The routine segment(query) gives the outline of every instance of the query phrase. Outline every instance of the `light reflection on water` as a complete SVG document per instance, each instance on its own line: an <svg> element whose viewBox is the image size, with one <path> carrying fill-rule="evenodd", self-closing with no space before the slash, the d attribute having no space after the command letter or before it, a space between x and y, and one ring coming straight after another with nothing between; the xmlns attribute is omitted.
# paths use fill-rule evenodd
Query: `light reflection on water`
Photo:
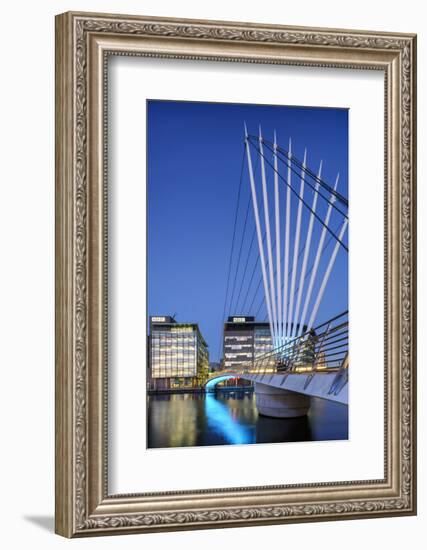
<svg viewBox="0 0 427 550"><path fill-rule="evenodd" d="M260 416L256 408L254 393L243 390L202 394L188 393L153 395L148 396L148 448L267 443L348 439L348 407L319 399L313 399L308 417L289 419L277 419Z"/></svg>
<svg viewBox="0 0 427 550"><path fill-rule="evenodd" d="M228 444L247 444L254 442L254 425L246 425L239 421L238 417L235 411L223 403L212 394L207 394L205 398L205 411L208 423L209 429L216 433L221 434L226 440Z"/></svg>

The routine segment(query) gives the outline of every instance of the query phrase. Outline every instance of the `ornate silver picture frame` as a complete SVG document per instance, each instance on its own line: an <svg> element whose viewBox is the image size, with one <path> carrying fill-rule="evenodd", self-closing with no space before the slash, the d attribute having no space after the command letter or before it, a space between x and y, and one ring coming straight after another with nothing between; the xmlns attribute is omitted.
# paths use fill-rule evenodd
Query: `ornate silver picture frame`
<svg viewBox="0 0 427 550"><path fill-rule="evenodd" d="M56 17L56 510L56 533L66 537L262 525L295 522L410 515L416 514L416 102L416 36L409 34L311 28L69 12ZM384 402L384 477L380 479L241 487L123 494L109 494L108 481L107 270L107 188L108 60L112 56L138 56L142 58L199 60L204 63L222 61L256 67L260 64L381 71L384 75L384 257L384 313L385 327Z"/></svg>

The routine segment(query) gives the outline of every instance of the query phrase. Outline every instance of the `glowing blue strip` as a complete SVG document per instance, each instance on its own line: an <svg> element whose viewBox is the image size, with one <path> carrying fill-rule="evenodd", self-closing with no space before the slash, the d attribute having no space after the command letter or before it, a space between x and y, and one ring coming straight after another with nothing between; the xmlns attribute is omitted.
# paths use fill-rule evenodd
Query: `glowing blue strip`
<svg viewBox="0 0 427 550"><path fill-rule="evenodd" d="M225 405L218 401L216 397L212 394L207 394L205 401L205 409L209 427L217 432L221 432L227 441L231 444L246 444L254 442L253 428L239 424L239 422L233 419L230 413L230 409Z"/></svg>
<svg viewBox="0 0 427 550"><path fill-rule="evenodd" d="M237 377L234 375L223 375L212 379L208 382L207 383L205 387L208 390L214 387L219 383L223 381L231 379Z"/></svg>

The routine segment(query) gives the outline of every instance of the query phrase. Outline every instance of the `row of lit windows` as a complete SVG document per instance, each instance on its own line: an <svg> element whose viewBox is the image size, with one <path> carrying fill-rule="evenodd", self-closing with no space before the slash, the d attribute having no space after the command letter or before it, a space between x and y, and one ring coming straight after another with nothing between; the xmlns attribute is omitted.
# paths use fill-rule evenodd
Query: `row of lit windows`
<svg viewBox="0 0 427 550"><path fill-rule="evenodd" d="M162 337L158 338L153 338L152 341L153 345L167 345L186 344L190 344L195 345L196 343L196 339L194 338L173 338Z"/></svg>
<svg viewBox="0 0 427 550"><path fill-rule="evenodd" d="M190 365L173 366L167 365L156 365L151 369L152 375L160 372L165 373L165 376L169 376L178 375L181 373L188 373L194 376L196 375L197 371L195 367Z"/></svg>
<svg viewBox="0 0 427 550"><path fill-rule="evenodd" d="M153 332L152 334L152 338L155 339L163 338L172 339L188 339L195 340L196 338L196 334L192 333L181 333L161 332Z"/></svg>
<svg viewBox="0 0 427 550"><path fill-rule="evenodd" d="M194 370L196 369L196 365L194 361L177 361L173 362L165 361L154 361L151 366L152 369L159 368L164 368L173 370L174 369L178 369L189 368Z"/></svg>
<svg viewBox="0 0 427 550"><path fill-rule="evenodd" d="M183 333L181 332L193 333L195 332L192 326L187 325L185 326L161 327L157 327L153 329L153 334L158 333L162 333L162 334L174 332L175 333Z"/></svg>
<svg viewBox="0 0 427 550"><path fill-rule="evenodd" d="M188 349L195 350L196 348L196 343L194 342L172 342L167 345L163 342L154 341L152 344L152 348L157 349L164 349L168 350L173 349Z"/></svg>
<svg viewBox="0 0 427 550"><path fill-rule="evenodd" d="M170 332L173 333L193 333L193 327L171 327Z"/></svg>
<svg viewBox="0 0 427 550"><path fill-rule="evenodd" d="M184 353L187 355L195 355L195 351L194 348L175 348L173 349L155 348L151 351L153 355L181 355Z"/></svg>
<svg viewBox="0 0 427 550"><path fill-rule="evenodd" d="M152 359L155 360L159 360L159 359L172 361L173 360L182 359L184 358L188 360L191 359L196 360L196 356L194 352L180 352L182 353L176 352L171 353L165 352L164 351L160 353L152 353Z"/></svg>
<svg viewBox="0 0 427 550"><path fill-rule="evenodd" d="M242 366L242 362L230 361L225 361L224 364L225 368L241 367Z"/></svg>
<svg viewBox="0 0 427 550"><path fill-rule="evenodd" d="M193 352L183 351L185 352L168 352L163 350L159 353L160 352L153 352L152 355L152 359L155 360L163 359L164 360L174 360L182 358L190 359L191 357L195 362L196 358L196 354Z"/></svg>
<svg viewBox="0 0 427 550"><path fill-rule="evenodd" d="M186 342L175 342L172 344L166 346L161 342L159 343L155 341L151 347L157 349L192 349L192 350L196 349L196 343L194 342L184 343Z"/></svg>
<svg viewBox="0 0 427 550"><path fill-rule="evenodd" d="M237 358L248 359L252 358L252 354L251 353L247 354L241 353L242 354L225 353L225 357L228 358Z"/></svg>
<svg viewBox="0 0 427 550"><path fill-rule="evenodd" d="M164 337L183 338L194 338L197 336L195 332L189 331L153 331L152 334L152 338L160 336Z"/></svg>
<svg viewBox="0 0 427 550"><path fill-rule="evenodd" d="M196 366L194 362L182 362L174 364L159 362L152 362L152 372L161 369L169 372L170 373L181 371L187 371L195 373L196 369Z"/></svg>
<svg viewBox="0 0 427 550"><path fill-rule="evenodd" d="M179 364L173 365L162 363L153 363L152 367L152 371L160 369L170 371L170 372L180 370L188 370L192 372L196 371L196 367L194 363L184 362Z"/></svg>
<svg viewBox="0 0 427 550"><path fill-rule="evenodd" d="M173 359L166 357L153 357L152 360L152 365L161 364L169 365L184 364L195 365L195 358L193 357L172 358Z"/></svg>
<svg viewBox="0 0 427 550"><path fill-rule="evenodd" d="M171 345L162 345L154 344L151 346L152 350L161 351L169 351L184 350L188 350L194 353L198 347L193 343L190 344L186 344L182 345L177 344Z"/></svg>
<svg viewBox="0 0 427 550"><path fill-rule="evenodd" d="M153 363L156 362L161 362L165 363L169 362L172 363L174 362L191 361L195 364L196 359L195 355L187 353L181 354L168 354L163 353L161 354L152 354L151 358Z"/></svg>
<svg viewBox="0 0 427 550"><path fill-rule="evenodd" d="M152 365L152 370L158 369L160 368L172 371L173 370L184 370L182 369L195 371L196 367L196 365L192 362L182 362L174 364L167 363L163 362L154 362Z"/></svg>
<svg viewBox="0 0 427 550"><path fill-rule="evenodd" d="M187 371L183 371L179 370L173 371L161 369L157 369L154 371L152 371L152 378L160 378L183 377L191 377L191 378L195 377L195 375L194 371L189 370Z"/></svg>
<svg viewBox="0 0 427 550"><path fill-rule="evenodd" d="M225 348L234 350L239 349L239 350L245 348L252 348L252 344L226 344Z"/></svg>

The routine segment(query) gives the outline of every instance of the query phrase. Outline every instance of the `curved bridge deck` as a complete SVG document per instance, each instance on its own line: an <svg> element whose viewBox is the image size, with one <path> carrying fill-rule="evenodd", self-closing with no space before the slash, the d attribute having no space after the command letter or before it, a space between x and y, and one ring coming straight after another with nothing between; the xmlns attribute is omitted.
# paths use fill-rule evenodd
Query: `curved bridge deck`
<svg viewBox="0 0 427 550"><path fill-rule="evenodd" d="M231 378L240 378L251 381L254 383L260 383L280 389L286 390L309 396L325 399L343 404L348 405L348 369L341 370L299 373L238 373L232 372L222 373L211 378L204 387L208 390L211 389L220 381Z"/></svg>

